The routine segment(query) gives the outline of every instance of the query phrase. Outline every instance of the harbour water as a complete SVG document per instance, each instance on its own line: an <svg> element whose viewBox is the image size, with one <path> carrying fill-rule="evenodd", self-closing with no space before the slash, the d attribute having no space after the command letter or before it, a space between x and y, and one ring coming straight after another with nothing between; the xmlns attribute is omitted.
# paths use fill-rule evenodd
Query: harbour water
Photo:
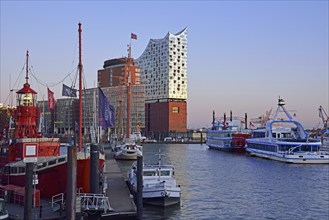
<svg viewBox="0 0 329 220"><path fill-rule="evenodd" d="M329 165L299 165L289 164L243 155L227 153L208 149L207 145L193 144L145 144L143 148L144 162L157 162L159 149L163 155L162 161L175 165L175 175L178 182L181 186L181 205L164 209L147 206L143 207L143 219L270 219L304 219L329 220ZM132 163L131 161L117 161L125 177Z"/></svg>

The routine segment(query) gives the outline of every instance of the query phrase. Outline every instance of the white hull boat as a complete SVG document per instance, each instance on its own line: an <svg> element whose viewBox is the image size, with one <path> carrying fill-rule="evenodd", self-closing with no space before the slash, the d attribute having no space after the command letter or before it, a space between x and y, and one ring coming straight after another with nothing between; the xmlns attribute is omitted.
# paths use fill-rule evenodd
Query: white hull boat
<svg viewBox="0 0 329 220"><path fill-rule="evenodd" d="M113 152L115 159L122 160L136 160L138 156L142 156L142 146L138 145L134 143L127 143L120 145L116 146L113 148Z"/></svg>
<svg viewBox="0 0 329 220"><path fill-rule="evenodd" d="M288 112L284 107L284 101L279 98L279 102L277 110L273 120L268 121L265 129L253 131L253 138L246 140L247 144L246 151L250 153L251 156L255 156L287 163L306 164L329 164L329 153L320 150L321 142L319 139L314 139L310 138L300 123L292 118ZM284 112L288 119L285 120L277 117L279 112Z"/></svg>
<svg viewBox="0 0 329 220"><path fill-rule="evenodd" d="M163 207L180 204L181 191L180 187L173 176L174 174L174 166L170 165L161 165L159 160L159 164L155 165L143 165L143 191L142 195L144 204L159 206ZM132 192L135 194L137 193L137 165L138 164L134 163L131 169L128 173L128 183Z"/></svg>

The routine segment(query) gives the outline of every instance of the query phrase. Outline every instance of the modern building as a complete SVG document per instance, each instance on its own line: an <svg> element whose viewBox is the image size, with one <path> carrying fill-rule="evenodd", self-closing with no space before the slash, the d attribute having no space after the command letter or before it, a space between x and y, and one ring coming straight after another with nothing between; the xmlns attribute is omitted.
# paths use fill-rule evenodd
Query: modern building
<svg viewBox="0 0 329 220"><path fill-rule="evenodd" d="M142 55L135 61L136 65L140 66L141 80L145 85L145 94L146 98L145 102L145 130L146 134L153 132L187 132L187 55L188 50L187 37L187 28L186 28L176 34L168 33L163 39L151 39Z"/></svg>

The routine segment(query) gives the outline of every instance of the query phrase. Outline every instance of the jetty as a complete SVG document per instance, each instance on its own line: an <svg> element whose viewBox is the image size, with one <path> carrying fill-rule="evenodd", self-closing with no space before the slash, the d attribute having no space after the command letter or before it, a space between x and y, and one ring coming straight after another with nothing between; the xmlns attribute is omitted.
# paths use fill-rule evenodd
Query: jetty
<svg viewBox="0 0 329 220"><path fill-rule="evenodd" d="M133 199L133 196L131 195L125 180L117 163L113 156L113 154L109 148L107 148L103 151L105 151L106 164L104 174L107 186L106 192L106 196L109 198L110 204L113 209L114 210L101 216L105 218L107 216L111 217L111 219L135 219L137 214L137 209Z"/></svg>

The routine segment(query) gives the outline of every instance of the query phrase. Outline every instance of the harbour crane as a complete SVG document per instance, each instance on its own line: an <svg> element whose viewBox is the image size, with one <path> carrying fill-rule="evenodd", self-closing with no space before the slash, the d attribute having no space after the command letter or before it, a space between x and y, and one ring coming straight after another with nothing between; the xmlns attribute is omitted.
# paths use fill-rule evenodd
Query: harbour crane
<svg viewBox="0 0 329 220"><path fill-rule="evenodd" d="M319 116L322 120L323 124L324 127L323 128L325 132L328 128L329 118L327 114L321 105L320 104L319 111Z"/></svg>
<svg viewBox="0 0 329 220"><path fill-rule="evenodd" d="M272 108L268 111L266 111L265 115L259 116L261 117L251 119L251 122L255 123L259 123L262 127L265 126L266 123L269 119L270 121L270 116L272 112Z"/></svg>

